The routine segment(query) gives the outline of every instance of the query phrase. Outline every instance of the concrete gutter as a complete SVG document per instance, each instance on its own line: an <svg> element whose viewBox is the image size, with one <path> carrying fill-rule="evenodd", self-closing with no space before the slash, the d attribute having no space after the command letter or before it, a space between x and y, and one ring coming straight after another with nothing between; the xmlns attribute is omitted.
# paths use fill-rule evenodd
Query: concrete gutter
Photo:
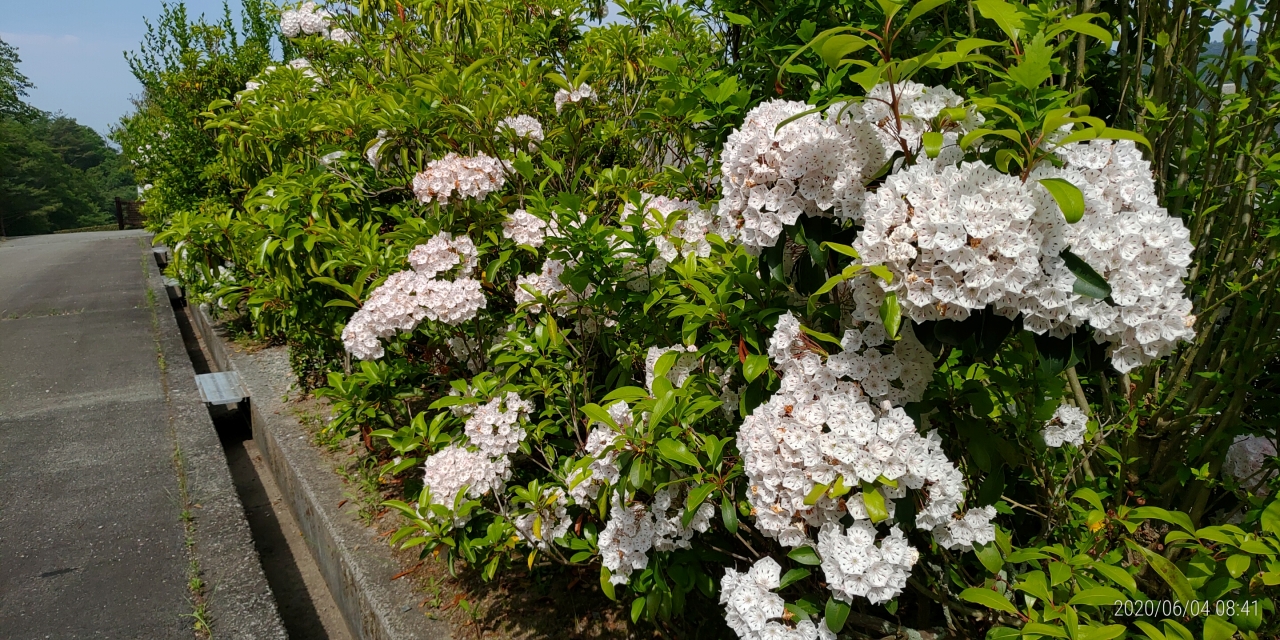
<svg viewBox="0 0 1280 640"><path fill-rule="evenodd" d="M219 437L195 384L195 372L166 292L166 284L153 257L147 254L148 287L154 295L160 344L165 364L163 375L170 413L170 422L174 429L194 516L194 552L206 587L213 637L249 640L287 640L287 635L258 557L243 507L236 491Z"/></svg>
<svg viewBox="0 0 1280 640"><path fill-rule="evenodd" d="M353 510L339 511L338 504L345 501L344 486L332 466L311 443L311 436L289 410L286 397L297 381L291 371L285 346L247 352L228 340L222 329L211 322L205 306L191 309L196 329L206 344L215 370L237 371L250 394L253 437L263 455L353 636L365 640L449 640L451 636L447 623L426 618L418 606L421 596L413 591L410 580L392 580L403 568L383 538L357 520Z"/></svg>

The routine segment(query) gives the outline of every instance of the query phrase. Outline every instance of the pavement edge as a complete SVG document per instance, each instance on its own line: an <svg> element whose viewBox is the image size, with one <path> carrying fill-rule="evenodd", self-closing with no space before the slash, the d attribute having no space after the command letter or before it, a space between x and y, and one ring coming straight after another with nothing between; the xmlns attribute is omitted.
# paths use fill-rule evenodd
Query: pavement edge
<svg viewBox="0 0 1280 640"><path fill-rule="evenodd" d="M337 474L312 443L310 435L289 410L286 399L291 389L296 387L285 347L275 347L248 352L235 346L209 318L205 306L192 307L195 327L204 340L217 370L236 370L249 391L254 438L292 512L333 597L354 637L364 640L450 640L452 636L446 622L429 620L418 607L419 597L408 582L393 579L404 567L393 557L387 542L357 520L352 511L341 512L339 505L346 501L344 486Z"/></svg>
<svg viewBox="0 0 1280 640"><path fill-rule="evenodd" d="M213 637L250 640L287 640L287 634L260 562L242 504L234 486L224 451L213 423L195 385L195 370L187 351L165 288L165 283L148 242L143 256L148 276L147 285L155 302L159 347L164 360L162 374L165 378L171 420L174 427L191 502L195 504L194 550L206 588Z"/></svg>

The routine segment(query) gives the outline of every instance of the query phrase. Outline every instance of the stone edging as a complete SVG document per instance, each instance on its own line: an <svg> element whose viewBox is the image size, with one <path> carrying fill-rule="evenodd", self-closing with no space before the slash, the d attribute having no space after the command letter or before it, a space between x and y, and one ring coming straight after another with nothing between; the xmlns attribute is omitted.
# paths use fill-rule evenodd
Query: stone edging
<svg viewBox="0 0 1280 640"><path fill-rule="evenodd" d="M170 415L186 478L189 498L194 505L194 553L199 563L201 579L206 583L207 599L214 638L244 640L287 640L287 635L258 557L242 504L235 488L217 432L195 385L195 372L166 292L165 282L149 249L144 257L148 272L147 286L154 296L159 341L165 364L163 372Z"/></svg>
<svg viewBox="0 0 1280 640"><path fill-rule="evenodd" d="M285 347L268 348L249 353L237 347L210 320L205 306L191 308L195 326L208 348L215 370L236 370L250 393L253 436L305 538L307 544L334 599L354 637L364 640L449 640L451 636L447 623L426 619L418 605L421 596L414 593L409 580L392 580L402 569L384 539L356 520L353 509L342 513L337 505L345 501L344 486L332 467L315 448L308 433L288 409L286 397L295 381Z"/></svg>

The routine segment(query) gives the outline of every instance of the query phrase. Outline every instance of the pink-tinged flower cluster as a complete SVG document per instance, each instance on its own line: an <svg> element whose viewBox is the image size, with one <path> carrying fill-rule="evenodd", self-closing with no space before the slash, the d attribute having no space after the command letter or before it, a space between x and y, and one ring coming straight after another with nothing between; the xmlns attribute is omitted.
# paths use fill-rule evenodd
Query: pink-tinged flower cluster
<svg viewBox="0 0 1280 640"><path fill-rule="evenodd" d="M454 325L474 317L479 309L485 308L486 302L480 283L469 276L476 266L476 249L468 236L452 237L448 232L439 234L410 252L408 260L413 269L392 274L372 292L361 309L356 312L343 330L342 337L345 350L361 360L377 359L385 355L380 339L414 330L424 319ZM456 277L450 280L437 277L447 271L456 271Z"/></svg>
<svg viewBox="0 0 1280 640"><path fill-rule="evenodd" d="M506 183L506 173L510 168L509 164L480 152L475 156L462 156L451 152L444 157L430 162L425 170L417 174L412 181L413 192L423 204L434 200L446 206L451 198L483 200L490 193L500 190Z"/></svg>

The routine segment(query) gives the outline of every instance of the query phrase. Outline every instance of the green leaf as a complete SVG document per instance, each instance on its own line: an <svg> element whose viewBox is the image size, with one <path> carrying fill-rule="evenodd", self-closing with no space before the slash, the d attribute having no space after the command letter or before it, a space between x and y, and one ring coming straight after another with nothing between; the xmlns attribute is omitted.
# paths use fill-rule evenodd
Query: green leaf
<svg viewBox="0 0 1280 640"><path fill-rule="evenodd" d="M1261 518L1261 524L1264 530L1274 534L1280 534L1280 499L1270 503L1263 511Z"/></svg>
<svg viewBox="0 0 1280 640"><path fill-rule="evenodd" d="M1113 624L1114 625L1096 626L1098 627L1088 626L1079 628L1077 640L1111 640L1119 636L1124 633L1126 629L1123 625Z"/></svg>
<svg viewBox="0 0 1280 640"><path fill-rule="evenodd" d="M743 370L744 376L747 382L751 382L764 372L770 369L768 356L759 354L749 354L746 358L743 364Z"/></svg>
<svg viewBox="0 0 1280 640"><path fill-rule="evenodd" d="M638 622L644 610L647 598L641 597L635 599L631 607L631 619L633 623Z"/></svg>
<svg viewBox="0 0 1280 640"><path fill-rule="evenodd" d="M611 571L606 567L602 566L600 576L600 586L605 595L611 600L616 601L617 599L615 593L614 586L610 579L611 577Z"/></svg>
<svg viewBox="0 0 1280 640"><path fill-rule="evenodd" d="M1022 57L1018 64L1008 70L1008 75L1013 81L1027 89L1032 90L1039 88L1042 84L1052 76L1051 62L1053 57L1052 47L1047 44L1043 34L1037 34L1031 43L1025 46Z"/></svg>
<svg viewBox="0 0 1280 640"><path fill-rule="evenodd" d="M1105 511L1101 498L1097 492L1089 488L1082 488L1073 493L1073 498L1085 500L1087 503L1099 510Z"/></svg>
<svg viewBox="0 0 1280 640"><path fill-rule="evenodd" d="M1067 222L1073 224L1077 222L1083 217L1085 204L1082 191L1073 184L1063 178L1047 178L1038 180L1040 184L1048 191L1060 208Z"/></svg>
<svg viewBox="0 0 1280 640"><path fill-rule="evenodd" d="M735 13L724 11L723 13L730 23L743 26L753 26L753 22L748 17Z"/></svg>
<svg viewBox="0 0 1280 640"><path fill-rule="evenodd" d="M901 310L896 296L896 292L887 292L880 307L879 314L885 328L886 335L891 339L896 339L900 327L901 319Z"/></svg>
<svg viewBox="0 0 1280 640"><path fill-rule="evenodd" d="M944 141L944 137L942 133L933 131L929 131L924 133L922 137L923 146L926 152L928 158L933 159L938 157Z"/></svg>
<svg viewBox="0 0 1280 640"><path fill-rule="evenodd" d="M1136 582L1131 574L1129 574L1125 569L1097 561L1092 568L1113 582L1121 586L1130 591L1137 591Z"/></svg>
<svg viewBox="0 0 1280 640"><path fill-rule="evenodd" d="M837 69L842 59L847 55L858 51L866 47L870 44L867 40L857 36L848 34L837 34L829 37L816 47L825 64L832 69Z"/></svg>
<svg viewBox="0 0 1280 640"><path fill-rule="evenodd" d="M785 588L790 585L811 575L811 570L804 568L795 568L786 572L782 577L779 586L776 590L780 590Z"/></svg>
<svg viewBox="0 0 1280 640"><path fill-rule="evenodd" d="M1039 622L1029 622L1023 628L1024 635L1044 635L1061 638L1069 638L1068 634L1063 628Z"/></svg>
<svg viewBox="0 0 1280 640"><path fill-rule="evenodd" d="M1110 587L1095 587L1080 591L1069 600L1069 604L1074 605L1109 606L1117 601L1128 599L1122 592Z"/></svg>
<svg viewBox="0 0 1280 640"><path fill-rule="evenodd" d="M882 279L886 283L892 283L894 277L892 272L885 265L872 265L867 268L872 272L871 273Z"/></svg>
<svg viewBox="0 0 1280 640"><path fill-rule="evenodd" d="M1166 636L1161 632L1152 624L1142 620L1135 620L1134 624L1140 628L1146 636L1152 640L1166 640Z"/></svg>
<svg viewBox="0 0 1280 640"><path fill-rule="evenodd" d="M738 519L736 510L727 492L722 494L721 511L722 521L726 528L731 533L736 533L738 529Z"/></svg>
<svg viewBox="0 0 1280 640"><path fill-rule="evenodd" d="M592 421L607 425L616 429L618 425L611 415L603 408L593 403L589 403L581 407L582 412L588 416Z"/></svg>
<svg viewBox="0 0 1280 640"><path fill-rule="evenodd" d="M1064 249L1060 254L1069 270L1077 277L1072 289L1076 294L1097 299L1104 299L1111 295L1111 288L1104 278L1082 259L1077 256L1068 249Z"/></svg>
<svg viewBox="0 0 1280 640"><path fill-rule="evenodd" d="M821 559L816 552L811 546L802 546L791 550L787 555L791 559L801 564L811 566L816 566L821 564Z"/></svg>
<svg viewBox="0 0 1280 640"><path fill-rule="evenodd" d="M695 468L700 467L697 457L690 453L685 444L669 438L664 438L657 443L658 449L663 457L676 462Z"/></svg>
<svg viewBox="0 0 1280 640"><path fill-rule="evenodd" d="M849 604L834 599L830 597L829 598L825 608L825 623L828 629L834 633L838 633L843 630L850 612L851 608Z"/></svg>
<svg viewBox="0 0 1280 640"><path fill-rule="evenodd" d="M863 490L861 494L868 516L873 523L879 523L889 517L883 496L877 489L870 485L864 483Z"/></svg>
<svg viewBox="0 0 1280 640"><path fill-rule="evenodd" d="M713 484L708 483L700 485L689 491L686 502L685 515L682 523L686 528L695 516L698 509L706 499L717 487Z"/></svg>
<svg viewBox="0 0 1280 640"><path fill-rule="evenodd" d="M1128 546L1143 555L1154 570L1170 585L1175 595L1181 602L1186 603L1195 599L1195 592L1185 575L1176 565L1161 555L1130 540L1125 540Z"/></svg>
<svg viewBox="0 0 1280 640"><path fill-rule="evenodd" d="M1004 561L996 544L991 543L983 545L975 545L975 553L980 561L987 570L993 574L998 574L1004 565Z"/></svg>
<svg viewBox="0 0 1280 640"><path fill-rule="evenodd" d="M824 241L820 245L821 248L833 251L856 259L860 257L857 251L851 246L838 243Z"/></svg>
<svg viewBox="0 0 1280 640"><path fill-rule="evenodd" d="M1243 554L1238 554L1228 557L1225 563L1229 574L1234 578L1239 578L1249 567L1251 561L1250 556Z"/></svg>
<svg viewBox="0 0 1280 640"><path fill-rule="evenodd" d="M826 493L829 487L827 485L819 483L815 483L814 487L810 490L804 499L804 504L810 506L816 504Z"/></svg>
<svg viewBox="0 0 1280 640"><path fill-rule="evenodd" d="M648 397L649 395L648 391L640 387L630 386L617 388L605 396L601 401L604 405L608 405L617 400L621 400L629 402Z"/></svg>
<svg viewBox="0 0 1280 640"><path fill-rule="evenodd" d="M1017 608L1003 596L993 590L974 587L963 590L959 596L961 600L981 605L987 608L1006 612L1014 614L1018 614Z"/></svg>
<svg viewBox="0 0 1280 640"><path fill-rule="evenodd" d="M1211 615L1205 620L1204 627L1203 640L1227 640L1233 637L1237 629L1237 626L1228 622L1220 616L1216 615Z"/></svg>
<svg viewBox="0 0 1280 640"><path fill-rule="evenodd" d="M950 0L922 0L913 6L899 28L905 27L913 22L920 17Z"/></svg>
<svg viewBox="0 0 1280 640"><path fill-rule="evenodd" d="M1005 33L1011 41L1018 41L1024 28L1024 18L1018 8L1002 0L976 0L974 4L984 18L994 21Z"/></svg>
<svg viewBox="0 0 1280 640"><path fill-rule="evenodd" d="M1149 506L1134 508L1128 512L1127 518L1132 519L1156 519L1173 524L1175 524L1187 531L1193 533L1196 531L1192 522L1188 515L1184 513L1175 511L1169 511L1159 507Z"/></svg>
<svg viewBox="0 0 1280 640"><path fill-rule="evenodd" d="M661 377L666 375L677 361L681 354L680 350L673 349L660 356L654 367L654 377Z"/></svg>

